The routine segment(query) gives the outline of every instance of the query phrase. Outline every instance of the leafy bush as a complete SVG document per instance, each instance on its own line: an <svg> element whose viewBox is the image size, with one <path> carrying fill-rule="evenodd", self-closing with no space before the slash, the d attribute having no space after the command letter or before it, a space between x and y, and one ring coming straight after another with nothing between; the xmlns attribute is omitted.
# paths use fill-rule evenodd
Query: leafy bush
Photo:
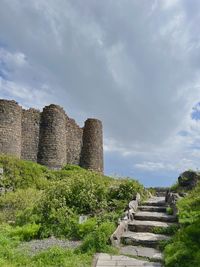
<svg viewBox="0 0 200 267"><path fill-rule="evenodd" d="M13 227L9 225L5 224L2 224L0 228L0 235L4 234L5 236L10 238L14 238L14 240L27 241L38 237L39 229L40 229L40 225L34 224L28 224L21 227L19 226Z"/></svg>
<svg viewBox="0 0 200 267"><path fill-rule="evenodd" d="M19 225L24 224L35 220L31 217L33 209L37 204L40 200L42 193L42 191L37 190L34 188L29 188L27 189L19 189L14 192L9 192L0 196L0 222L6 222L11 221L14 223L21 224Z"/></svg>
<svg viewBox="0 0 200 267"><path fill-rule="evenodd" d="M89 218L87 221L81 224L79 224L78 231L78 237L81 239L85 238L88 234L96 230L97 226L97 218Z"/></svg>
<svg viewBox="0 0 200 267"><path fill-rule="evenodd" d="M124 217L124 211L123 213L124 207L123 205L122 209L117 209L118 208L117 206L116 210L112 211L104 212L98 214L96 218L97 218L97 222L115 222L117 226L117 224L119 219Z"/></svg>
<svg viewBox="0 0 200 267"><path fill-rule="evenodd" d="M12 226L8 224L0 233L0 266L79 266L74 259L76 258L78 264L83 258L83 264L80 266L87 266L89 257L85 252L91 253L110 250L109 239L115 228L117 222L128 202L134 198L138 191L144 199L146 195L144 188L138 181L127 179L115 179L102 175L98 173L86 170L78 166L68 165L64 166L62 170L56 171L49 170L45 167L35 163L21 160L6 156L0 156L0 164L2 164L4 169L4 175L0 182L0 187L5 188L5 193L0 196L0 223L12 222ZM47 237L52 235L60 237L84 240L81 249L76 251L76 255L71 251L65 251L56 248L40 254L31 258L17 250L17 242L30 239ZM90 218L84 223L79 225L79 215L86 215ZM50 257L54 257L53 263L50 263Z"/></svg>
<svg viewBox="0 0 200 267"><path fill-rule="evenodd" d="M38 237L39 229L40 229L40 225L34 224L29 224L22 226L23 227L18 226L14 228L11 228L9 236L10 235L12 237L16 236L17 237L21 240L19 241L30 241L30 240Z"/></svg>
<svg viewBox="0 0 200 267"><path fill-rule="evenodd" d="M78 230L78 217L75 211L66 205L65 194L68 191L60 191L56 190L54 195L52 190L50 194L44 194L43 198L44 197L38 207L35 208L35 212L40 219L36 222L41 224L41 228L40 235L42 237L47 237L53 235L57 236L76 237ZM65 185L58 188L65 190Z"/></svg>
<svg viewBox="0 0 200 267"><path fill-rule="evenodd" d="M200 185L199 185L189 193L186 197L182 199L178 202L179 214L179 221L181 226L172 240L171 243L166 246L165 251L165 263L166 267L191 267L195 266L200 267Z"/></svg>
<svg viewBox="0 0 200 267"><path fill-rule="evenodd" d="M198 186L191 191L187 196L180 201L178 203L178 209L180 210L179 215L179 219L181 224L190 224L200 219L200 184L198 184Z"/></svg>
<svg viewBox="0 0 200 267"><path fill-rule="evenodd" d="M110 188L109 195L109 197L112 201L112 199L123 200L129 200L129 201L135 198L136 197L136 193L140 193L143 197L145 195L145 191L143 187L138 181L129 179L125 179L121 180L116 180Z"/></svg>
<svg viewBox="0 0 200 267"><path fill-rule="evenodd" d="M40 214L40 219L39 223L41 223L41 231L43 232L43 236L47 236L53 234L58 236L77 237L78 235L78 214L85 214L89 213L93 214L100 209L102 209L105 207L106 199L106 195L103 191L107 189L102 185L100 185L94 181L88 181L88 179L82 178L77 177L77 179L71 180L63 180L59 182L54 182L44 193L39 205L36 209L36 214ZM77 187L76 182L78 178L79 180L79 188ZM82 182L80 182L81 178Z"/></svg>
<svg viewBox="0 0 200 267"><path fill-rule="evenodd" d="M165 263L167 267L194 267L192 266L199 267L200 265L200 220L199 220L194 223L190 225L179 230L172 242L172 243L165 247Z"/></svg>
<svg viewBox="0 0 200 267"><path fill-rule="evenodd" d="M78 215L87 214L90 216L95 216L95 214L100 214L99 218L103 219L104 215L108 216L108 212L112 212L110 218L116 222L129 201L138 191L143 193L144 189L139 183L133 180L115 180L90 171L86 171L79 167L73 171L71 166L67 172L67 166L64 170L56 172L54 182L53 180L44 192L39 205L36 209L36 214L40 214L41 220L36 222L41 223L41 230L45 236L53 234L58 236L62 235L70 237L79 237L78 228ZM115 186L114 196L119 199L112 199L111 196L112 186L112 182ZM61 172L62 180L58 180L58 177ZM122 190L122 194L120 194L120 190ZM116 210L118 215L116 217ZM127 194L125 193L127 189Z"/></svg>
<svg viewBox="0 0 200 267"><path fill-rule="evenodd" d="M86 236L80 249L81 249L82 252L86 252L90 251L95 252L106 252L110 249L108 245L109 243L109 238L114 231L115 227L115 224L110 222L106 222L104 223L103 223L89 234Z"/></svg>

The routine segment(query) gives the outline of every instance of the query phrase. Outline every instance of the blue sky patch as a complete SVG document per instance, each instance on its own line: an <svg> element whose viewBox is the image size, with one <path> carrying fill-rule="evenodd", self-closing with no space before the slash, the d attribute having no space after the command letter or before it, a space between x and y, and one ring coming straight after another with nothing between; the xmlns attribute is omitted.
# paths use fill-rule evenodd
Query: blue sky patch
<svg viewBox="0 0 200 267"><path fill-rule="evenodd" d="M194 107L193 107L191 115L191 118L194 120L200 120L200 102Z"/></svg>

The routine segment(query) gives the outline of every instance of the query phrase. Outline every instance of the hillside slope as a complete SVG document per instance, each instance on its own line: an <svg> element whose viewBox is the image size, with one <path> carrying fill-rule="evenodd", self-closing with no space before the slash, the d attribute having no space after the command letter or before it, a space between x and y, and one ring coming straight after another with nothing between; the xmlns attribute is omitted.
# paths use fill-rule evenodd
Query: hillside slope
<svg viewBox="0 0 200 267"><path fill-rule="evenodd" d="M180 228L175 235L170 244L167 245L165 249L165 267L200 267L200 184L198 184L193 190L189 191L187 196L178 201L177 205L179 210L179 218Z"/></svg>
<svg viewBox="0 0 200 267"><path fill-rule="evenodd" d="M4 156L0 156L0 167L3 167L4 172L0 179L0 266L91 266L92 255L96 252L103 252L113 250L109 243L109 237L116 227L117 222L128 202L139 192L144 199L147 193L143 186L135 180L127 179L116 179L104 176L98 173L85 170L77 166L67 165L60 171L51 171L45 167L35 163L26 161L19 160L15 158ZM24 242L36 239L52 238L53 237L65 240L80 240L82 244L78 248L74 249L59 247L52 247L46 250L40 251L30 254L30 251L24 251ZM80 223L80 219L85 219L82 215L87 216L86 222Z"/></svg>

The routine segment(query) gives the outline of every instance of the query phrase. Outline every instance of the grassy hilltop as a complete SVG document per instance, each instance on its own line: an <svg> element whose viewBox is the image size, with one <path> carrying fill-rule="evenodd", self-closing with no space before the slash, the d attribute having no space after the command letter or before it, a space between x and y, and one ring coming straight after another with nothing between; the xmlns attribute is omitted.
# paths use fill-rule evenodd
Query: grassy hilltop
<svg viewBox="0 0 200 267"><path fill-rule="evenodd" d="M122 214L129 200L138 192L145 198L146 192L143 186L137 180L123 179L116 179L104 176L100 174L85 170L77 166L65 165L62 170L56 171L52 171L41 165L31 162L19 160L8 156L0 156L0 167L3 167L4 173L0 180L0 187L1 191L0 200L0 266L65 266L91 266L92 257L95 252L104 252L113 250L109 243L109 238L116 227L118 219ZM33 253L24 249L30 240L38 239L42 240L53 236L62 239L77 240L81 240L81 245L75 249L57 247L55 246L45 250ZM87 215L88 219L85 223L79 224L79 219L80 215Z"/></svg>

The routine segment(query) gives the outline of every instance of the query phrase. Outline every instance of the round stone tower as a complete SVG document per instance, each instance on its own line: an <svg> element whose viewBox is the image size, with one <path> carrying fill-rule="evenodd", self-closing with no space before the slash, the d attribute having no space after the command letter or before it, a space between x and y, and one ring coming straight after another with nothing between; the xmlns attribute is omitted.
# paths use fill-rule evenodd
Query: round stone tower
<svg viewBox="0 0 200 267"><path fill-rule="evenodd" d="M43 110L41 117L40 130L39 143L38 158L38 162L49 167L53 169L58 169L62 167L66 162L66 115L64 111L60 106L51 104L53 105L46 106Z"/></svg>
<svg viewBox="0 0 200 267"><path fill-rule="evenodd" d="M81 161L80 163L83 168L90 169L99 172L103 173L103 140L102 123L100 120L94 119L87 119L84 126L83 133L83 143L81 157Z"/></svg>
<svg viewBox="0 0 200 267"><path fill-rule="evenodd" d="M3 154L13 155L19 158L20 158L21 154L21 127L22 109L18 104L17 102L10 100L0 100L0 153Z"/></svg>

